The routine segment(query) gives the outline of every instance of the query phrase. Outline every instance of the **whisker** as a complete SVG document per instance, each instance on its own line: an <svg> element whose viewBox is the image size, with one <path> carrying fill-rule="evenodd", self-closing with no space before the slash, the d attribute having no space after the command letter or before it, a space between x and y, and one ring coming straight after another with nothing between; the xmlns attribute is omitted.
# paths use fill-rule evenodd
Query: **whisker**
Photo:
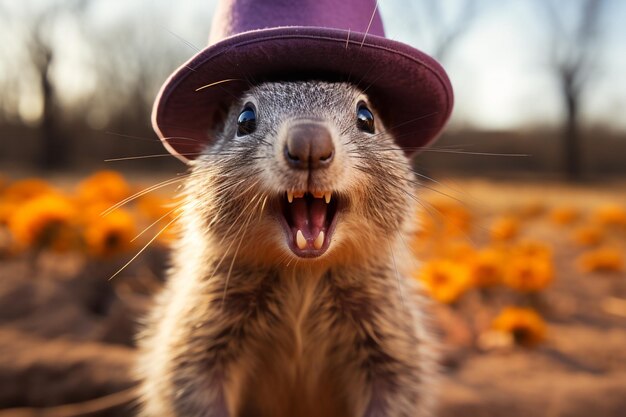
<svg viewBox="0 0 626 417"><path fill-rule="evenodd" d="M106 159L105 158L104 162L115 162L133 160L147 159L152 158L170 157L174 156L170 153L164 153L160 154L143 155L137 156L122 157ZM180 156L196 156L201 154L201 152L194 153L181 153Z"/></svg>
<svg viewBox="0 0 626 417"><path fill-rule="evenodd" d="M186 144L186 142L206 142L203 140L201 140L194 138L182 136L168 136L163 138L163 140L164 140L171 144Z"/></svg>
<svg viewBox="0 0 626 417"><path fill-rule="evenodd" d="M371 16L367 27L362 41L360 47L364 47L363 46L370 29L378 8L378 0L377 0L373 11Z"/></svg>
<svg viewBox="0 0 626 417"><path fill-rule="evenodd" d="M181 203L160 217L148 226L142 231L138 234L130 241L131 243L135 241L146 232L152 228L154 226L170 215L177 210L183 205L184 205L184 202L181 202Z"/></svg>
<svg viewBox="0 0 626 417"><path fill-rule="evenodd" d="M390 131L409 124L428 118L438 114L440 112L434 111L436 112L432 112L424 114L397 124L386 129L380 132L378 132L374 135L372 136L378 136L382 134L388 133ZM396 138L404 136L405 135L395 135Z"/></svg>
<svg viewBox="0 0 626 417"><path fill-rule="evenodd" d="M450 190L457 193L462 195L464 198L471 199L475 201L476 201L473 196L472 196L468 193L458 188L453 187L447 184L445 184L431 177L418 172L415 170L411 169L411 172L419 177L430 181L442 187L448 188Z"/></svg>
<svg viewBox="0 0 626 417"><path fill-rule="evenodd" d="M147 141L155 143L160 144L160 140L157 138L150 138L146 137L123 134L118 132L108 131L104 131L105 134L108 135L116 136L128 139L132 139L144 141Z"/></svg>
<svg viewBox="0 0 626 417"><path fill-rule="evenodd" d="M237 223L245 213L245 212L248 208L255 200L258 196L259 195L255 195L254 197L250 199L230 226L224 234L219 244L221 246L226 238L230 233L232 229ZM251 189L257 185L258 185L259 181L256 181L248 188L242 192L242 195L246 193Z"/></svg>
<svg viewBox="0 0 626 417"><path fill-rule="evenodd" d="M223 295L222 300L222 305L224 302L226 297L228 286L229 281L234 265L237 256L244 238L245 234L244 232L248 226L249 223L255 213L255 211L258 207L260 200L259 200L256 205L251 211L246 221L239 230L235 239L241 235L236 249L230 264L226 280L225 282Z"/></svg>
<svg viewBox="0 0 626 417"><path fill-rule="evenodd" d="M214 82L200 87L195 90L197 92L213 86L219 85L227 82L236 81L243 81L240 79L236 78L232 78L230 79L226 79Z"/></svg>
<svg viewBox="0 0 626 417"><path fill-rule="evenodd" d="M437 153L463 154L464 155L489 156L506 157L531 157L533 154L511 153L493 153L487 152L467 151L460 149L451 149L443 147L421 146L413 147L388 146L384 147L377 147L376 151L386 152L407 151L432 152ZM394 128L390 128L382 132L377 133L376 136L385 133ZM393 138L399 138L407 135L397 135ZM347 151L351 153L358 153L355 151ZM354 141L348 141L348 143L354 143Z"/></svg>
<svg viewBox="0 0 626 417"><path fill-rule="evenodd" d="M378 137L381 135L386 134L397 128L413 123L438 114L438 112L430 112L405 121L389 127L379 132L377 132L371 136L373 138ZM396 139L407 136L409 134L404 134L400 135L394 135L395 140ZM404 150L404 148L397 147L399 148L388 148L391 149L395 149ZM354 139L348 141L348 143L354 143Z"/></svg>
<svg viewBox="0 0 626 417"><path fill-rule="evenodd" d="M259 222L261 219L261 217L265 208L266 203L269 196L266 195L263 201L260 212L259 217Z"/></svg>
<svg viewBox="0 0 626 417"><path fill-rule="evenodd" d="M433 178L423 174L407 166L405 162L398 161L384 156L376 155L372 154L377 161L377 162L385 165L389 165L397 167L401 169L408 168L410 172L420 178L428 180L440 186L448 189L453 192L457 193L464 196L466 198L472 198L469 194L460 189L455 188L449 185L443 183ZM357 153L357 155L352 156L356 159L360 159L364 160L369 161L371 160L370 155L361 155ZM409 180L412 184L423 187L427 187L423 183L416 180Z"/></svg>
<svg viewBox="0 0 626 417"><path fill-rule="evenodd" d="M396 189L404 194L416 202L421 206L432 216L431 208L435 211L440 219L444 219L445 217L441 211L426 201L419 198L392 180L412 182L400 177L387 173L392 179L386 178L382 180L388 185ZM419 185L457 201L466 207L466 203L461 200L448 195L435 189L430 188L418 183L415 185ZM359 166L355 166L355 168L369 175L377 175L377 173L372 171L366 167ZM461 230L458 230L474 245L476 244L468 234Z"/></svg>
<svg viewBox="0 0 626 417"><path fill-rule="evenodd" d="M180 182L187 178L191 176L191 173L187 173L175 178L171 178L149 187L128 197L113 205L107 209L103 211L100 215L105 216L120 207L144 195L163 187Z"/></svg>
<svg viewBox="0 0 626 417"><path fill-rule="evenodd" d="M182 212L169 222L153 237L139 250L137 254L136 254L108 279L109 281L113 279L118 275L125 269L145 251L168 227L180 218L183 214Z"/></svg>
<svg viewBox="0 0 626 417"><path fill-rule="evenodd" d="M529 154L497 153L481 152L477 152L457 150L441 149L435 149L424 147L424 148L417 149L426 152L444 153L457 154L469 155L486 156L511 157L529 157L533 155ZM412 150L412 148L404 148L408 150Z"/></svg>
<svg viewBox="0 0 626 417"><path fill-rule="evenodd" d="M414 195L414 200L418 202L418 203L432 218L441 223L445 221L446 218L443 212L433 205L426 200L422 200L415 196ZM467 233L459 227L455 225L456 230L462 234L464 238L468 240L473 246L477 246L473 238Z"/></svg>
<svg viewBox="0 0 626 417"><path fill-rule="evenodd" d="M200 48L191 42L185 39L181 36L162 25L158 25L163 29L166 30L169 34L175 37L180 41L190 48L195 50L195 52L200 52L202 48Z"/></svg>
<svg viewBox="0 0 626 417"><path fill-rule="evenodd" d="M221 265L230 251L230 250L235 242L234 238L222 255L220 260L214 268L211 274L207 279L208 282L215 276ZM232 228L237 222L238 220L252 201L260 195L256 194L250 201L242 211L235 221L231 225L218 245L220 246L223 244L224 240L229 233Z"/></svg>
<svg viewBox="0 0 626 417"><path fill-rule="evenodd" d="M416 186L422 187L442 195L455 201L465 206L466 202L454 196L437 189L424 184L424 183L417 181L408 179L391 173L387 173L387 175L394 179L398 181L405 181ZM392 185L397 186L397 184L395 184L386 178L387 183Z"/></svg>

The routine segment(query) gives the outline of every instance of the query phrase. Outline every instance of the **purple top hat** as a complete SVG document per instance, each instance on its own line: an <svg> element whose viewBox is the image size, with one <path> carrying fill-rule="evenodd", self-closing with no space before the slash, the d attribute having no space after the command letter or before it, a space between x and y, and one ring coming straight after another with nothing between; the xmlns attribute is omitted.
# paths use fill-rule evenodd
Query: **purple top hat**
<svg viewBox="0 0 626 417"><path fill-rule="evenodd" d="M444 70L433 58L405 44L385 38L383 27L375 0L221 0L215 14L208 46L175 71L161 88L153 109L153 127L169 151L183 160L192 159L202 147L213 141L213 128L224 108L239 97L250 85L265 81L298 80L314 79L351 82L364 88L387 126L394 133L398 143L409 155L434 139L442 129L450 115L453 103L452 87Z"/></svg>

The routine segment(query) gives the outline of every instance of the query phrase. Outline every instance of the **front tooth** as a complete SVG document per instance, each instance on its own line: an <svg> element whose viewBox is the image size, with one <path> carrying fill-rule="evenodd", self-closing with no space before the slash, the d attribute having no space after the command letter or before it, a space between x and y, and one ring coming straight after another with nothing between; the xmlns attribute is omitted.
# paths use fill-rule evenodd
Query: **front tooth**
<svg viewBox="0 0 626 417"><path fill-rule="evenodd" d="M287 193L287 198L289 203L292 203L293 202L294 194L293 192L289 191Z"/></svg>
<svg viewBox="0 0 626 417"><path fill-rule="evenodd" d="M317 237L314 242L314 247L319 250L323 245L325 235L323 231L320 231Z"/></svg>
<svg viewBox="0 0 626 417"><path fill-rule="evenodd" d="M315 198L319 198L320 199L324 197L324 193L322 192L314 192L313 195Z"/></svg>
<svg viewBox="0 0 626 417"><path fill-rule="evenodd" d="M298 230L296 236L296 241L298 248L302 250L306 248L307 244L306 239L305 239L301 230Z"/></svg>
<svg viewBox="0 0 626 417"><path fill-rule="evenodd" d="M303 198L304 196L304 192L300 191L298 192L294 192L293 195L295 198Z"/></svg>
<svg viewBox="0 0 626 417"><path fill-rule="evenodd" d="M331 200L331 197L332 193L330 192L326 192L324 195L325 200L326 204L329 204Z"/></svg>

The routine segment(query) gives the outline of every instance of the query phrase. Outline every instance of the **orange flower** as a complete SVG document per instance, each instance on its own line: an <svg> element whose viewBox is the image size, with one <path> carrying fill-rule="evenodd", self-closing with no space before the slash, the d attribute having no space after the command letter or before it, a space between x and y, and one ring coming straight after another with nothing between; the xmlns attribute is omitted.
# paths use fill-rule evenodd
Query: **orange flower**
<svg viewBox="0 0 626 417"><path fill-rule="evenodd" d="M518 219L514 217L508 216L497 219L492 225L490 233L493 240L502 241L507 241L513 239L518 235L520 227L520 223Z"/></svg>
<svg viewBox="0 0 626 417"><path fill-rule="evenodd" d="M538 257L547 259L551 259L552 255L552 249L549 245L539 241L531 240L524 240L515 244L510 250L511 256L518 257Z"/></svg>
<svg viewBox="0 0 626 417"><path fill-rule="evenodd" d="M488 248L477 252L469 261L468 264L470 270L470 274L473 284L478 287L484 287L496 285L501 282L503 273L502 254L499 250Z"/></svg>
<svg viewBox="0 0 626 417"><path fill-rule="evenodd" d="M0 226L7 225L11 216L18 210L19 204L14 202L6 202L0 201Z"/></svg>
<svg viewBox="0 0 626 417"><path fill-rule="evenodd" d="M580 214L578 210L572 207L568 207L564 206L564 207L555 208L550 214L550 218L553 223L560 225L569 225L575 222L580 216Z"/></svg>
<svg viewBox="0 0 626 417"><path fill-rule="evenodd" d="M626 209L620 206L616 205L606 205L597 209L594 214L594 218L600 225L605 226L622 227L626 227Z"/></svg>
<svg viewBox="0 0 626 417"><path fill-rule="evenodd" d="M178 227L176 221L168 225L171 222L180 214L179 207L182 201L178 198L167 198L156 195L144 195L138 200L137 207L140 212L148 219L155 223L158 219L158 224L152 225L155 229L154 233L159 233L156 241L165 245L170 245L178 237ZM161 231L164 226L166 228Z"/></svg>
<svg viewBox="0 0 626 417"><path fill-rule="evenodd" d="M433 220L441 225L441 231L444 236L463 236L468 234L471 229L471 214L466 208L459 203L451 201L436 200L431 202L432 209L428 213L435 219Z"/></svg>
<svg viewBox="0 0 626 417"><path fill-rule="evenodd" d="M604 247L582 254L578 259L578 267L584 272L619 272L623 270L624 266L624 254L620 249L613 247Z"/></svg>
<svg viewBox="0 0 626 417"><path fill-rule="evenodd" d="M494 319L492 326L495 330L507 334L514 340L516 344L527 347L532 347L542 342L546 336L546 326L543 320L534 310L526 308L511 307L507 307Z"/></svg>
<svg viewBox="0 0 626 417"><path fill-rule="evenodd" d="M590 225L586 226L582 226L578 228L573 232L572 236L572 240L576 243L582 246L593 246L599 244L604 238L604 234L603 230L596 226Z"/></svg>
<svg viewBox="0 0 626 417"><path fill-rule="evenodd" d="M423 283L428 293L435 299L444 303L453 303L459 299L469 288L471 283L468 269L462 264L446 260L433 260L424 264L422 268L418 271L416 276L419 281Z"/></svg>
<svg viewBox="0 0 626 417"><path fill-rule="evenodd" d="M9 228L14 237L16 243L24 247L49 248L56 251L65 251L71 249L76 243L76 237L74 225L76 210L68 199L58 194L46 194L31 199L22 205L9 220Z"/></svg>
<svg viewBox="0 0 626 417"><path fill-rule="evenodd" d="M466 262L473 258L476 254L476 250L473 246L468 243L464 241L454 240L450 242L445 242L439 249L438 253L439 257L455 261L462 262Z"/></svg>
<svg viewBox="0 0 626 417"><path fill-rule="evenodd" d="M54 189L46 182L40 179L30 178L14 182L3 190L2 197L4 201L16 203L20 203L36 197L54 192Z"/></svg>
<svg viewBox="0 0 626 417"><path fill-rule="evenodd" d="M119 172L105 170L97 172L80 182L77 188L77 196L79 201L84 204L104 203L111 204L119 202L127 197L131 194L131 187Z"/></svg>
<svg viewBox="0 0 626 417"><path fill-rule="evenodd" d="M544 289L550 284L554 276L554 272L553 265L550 259L538 256L533 257L529 256L513 256L506 267L504 275L504 283L511 288L521 292L536 292Z"/></svg>
<svg viewBox="0 0 626 417"><path fill-rule="evenodd" d="M136 233L135 221L129 212L122 209L118 209L104 216L94 216L86 225L84 233L84 238L88 253L95 257L106 258L126 252L133 247L131 240L135 237Z"/></svg>

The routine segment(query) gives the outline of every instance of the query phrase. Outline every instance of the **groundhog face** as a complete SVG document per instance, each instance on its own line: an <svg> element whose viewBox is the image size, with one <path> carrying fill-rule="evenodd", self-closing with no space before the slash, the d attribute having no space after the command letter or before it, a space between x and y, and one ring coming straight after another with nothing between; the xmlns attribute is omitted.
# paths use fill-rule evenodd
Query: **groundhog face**
<svg viewBox="0 0 626 417"><path fill-rule="evenodd" d="M350 83L310 82L266 83L253 87L230 109L215 143L193 162L192 198L213 236L236 252L237 256L261 261L311 263L348 262L388 248L389 239L395 239L412 211L414 195L413 178L407 158L387 130L365 92Z"/></svg>

